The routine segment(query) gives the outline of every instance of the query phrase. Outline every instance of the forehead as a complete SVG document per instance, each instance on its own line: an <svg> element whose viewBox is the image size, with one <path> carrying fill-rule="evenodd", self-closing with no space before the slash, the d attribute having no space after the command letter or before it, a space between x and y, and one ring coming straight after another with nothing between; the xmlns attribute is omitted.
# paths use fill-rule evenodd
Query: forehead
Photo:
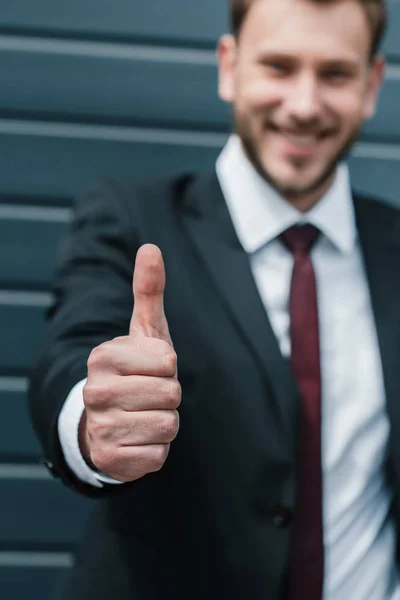
<svg viewBox="0 0 400 600"><path fill-rule="evenodd" d="M309 0L254 0L249 10L243 25L238 45L245 50L279 52L299 55L308 54L318 56L328 60L347 56L348 58L359 59L369 53L371 38L371 34L364 8L355 0L341 0L337 2L323 3L313 2Z"/></svg>

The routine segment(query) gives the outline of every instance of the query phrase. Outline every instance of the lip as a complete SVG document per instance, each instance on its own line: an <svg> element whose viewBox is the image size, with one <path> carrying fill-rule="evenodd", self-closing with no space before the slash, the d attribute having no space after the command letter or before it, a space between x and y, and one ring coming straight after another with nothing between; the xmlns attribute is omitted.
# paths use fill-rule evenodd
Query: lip
<svg viewBox="0 0 400 600"><path fill-rule="evenodd" d="M283 146L284 154L292 157L305 158L314 156L319 150L323 142L327 136L326 134L311 132L307 133L281 129L275 127L271 129L278 137Z"/></svg>

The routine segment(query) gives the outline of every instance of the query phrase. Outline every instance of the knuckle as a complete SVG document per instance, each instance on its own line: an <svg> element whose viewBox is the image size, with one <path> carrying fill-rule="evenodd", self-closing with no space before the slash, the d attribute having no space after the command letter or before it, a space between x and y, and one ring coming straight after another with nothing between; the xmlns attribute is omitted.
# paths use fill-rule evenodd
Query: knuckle
<svg viewBox="0 0 400 600"><path fill-rule="evenodd" d="M104 426L95 419L91 418L88 418L87 425L87 430L91 439L97 441L102 439L103 438Z"/></svg>
<svg viewBox="0 0 400 600"><path fill-rule="evenodd" d="M168 375L172 376L176 374L177 368L177 356L175 352L170 348L169 349L164 355L164 367L167 375Z"/></svg>
<svg viewBox="0 0 400 600"><path fill-rule="evenodd" d="M87 425L87 430L91 439L95 441L103 441L109 438L109 428L107 424L100 421L96 418L91 417L90 419L88 416Z"/></svg>
<svg viewBox="0 0 400 600"><path fill-rule="evenodd" d="M168 455L169 451L169 444L160 444L152 447L151 466L151 471L155 472L159 471L164 465Z"/></svg>
<svg viewBox="0 0 400 600"><path fill-rule="evenodd" d="M175 409L178 408L181 402L182 393L181 386L177 380L173 379L169 384L169 398L168 398L170 407Z"/></svg>
<svg viewBox="0 0 400 600"><path fill-rule="evenodd" d="M92 349L89 356L87 363L88 370L92 370L94 369L103 363L105 359L108 355L107 343L104 343Z"/></svg>
<svg viewBox="0 0 400 600"><path fill-rule="evenodd" d="M160 420L159 427L159 431L162 436L170 441L176 437L179 427L179 416L177 412L171 410L164 413Z"/></svg>
<svg viewBox="0 0 400 600"><path fill-rule="evenodd" d="M85 407L91 409L98 408L107 404L110 396L110 391L106 386L97 384L91 382L87 382L83 389L83 396Z"/></svg>
<svg viewBox="0 0 400 600"><path fill-rule="evenodd" d="M92 371L111 372L119 372L120 365L124 366L127 352L127 345L130 340L126 337L118 337L103 343L93 348L88 358L87 362L88 374Z"/></svg>
<svg viewBox="0 0 400 600"><path fill-rule="evenodd" d="M94 446L91 450L91 460L98 470L103 473L107 474L111 472L115 469L115 460L116 452L111 448Z"/></svg>
<svg viewBox="0 0 400 600"><path fill-rule="evenodd" d="M94 408L97 404L97 401L96 386L87 382L85 383L83 390L83 398L85 407L88 409Z"/></svg>

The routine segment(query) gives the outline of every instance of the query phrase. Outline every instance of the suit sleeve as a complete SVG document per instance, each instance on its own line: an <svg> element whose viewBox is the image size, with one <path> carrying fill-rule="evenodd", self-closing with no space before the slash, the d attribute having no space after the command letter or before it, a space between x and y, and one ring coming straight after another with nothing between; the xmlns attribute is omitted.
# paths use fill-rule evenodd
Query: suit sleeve
<svg viewBox="0 0 400 600"><path fill-rule="evenodd" d="M127 335L133 305L132 280L135 256L139 245L133 231L133 198L125 199L115 183L107 181L94 189L77 204L72 222L61 249L59 262L54 281L52 305L48 312L45 334L30 378L29 395L29 406L33 425L42 446L44 455L43 461L54 475L85 495L98 497L115 493L126 486L105 485L101 488L96 488L79 480L65 462L58 437L57 426L60 411L71 389L81 380L87 376L87 360L92 349L101 343L119 336Z"/></svg>

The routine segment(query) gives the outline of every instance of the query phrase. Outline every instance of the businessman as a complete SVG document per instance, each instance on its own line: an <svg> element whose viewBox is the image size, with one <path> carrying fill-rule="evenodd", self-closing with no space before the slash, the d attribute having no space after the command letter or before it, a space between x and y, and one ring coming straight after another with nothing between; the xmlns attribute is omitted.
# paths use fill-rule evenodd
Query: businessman
<svg viewBox="0 0 400 600"><path fill-rule="evenodd" d="M220 98L232 105L234 131L218 159L215 172L208 175L189 174L145 183L111 181L100 185L78 204L54 286L55 301L49 316L49 327L31 381L30 400L33 419L50 471L78 491L99 499L63 594L63 600L223 600L396 600L400 591L398 554L400 461L400 215L392 208L353 192L345 159L364 121L373 115L385 65L378 51L385 24L384 0L231 0L233 34L222 37L218 46Z"/></svg>

